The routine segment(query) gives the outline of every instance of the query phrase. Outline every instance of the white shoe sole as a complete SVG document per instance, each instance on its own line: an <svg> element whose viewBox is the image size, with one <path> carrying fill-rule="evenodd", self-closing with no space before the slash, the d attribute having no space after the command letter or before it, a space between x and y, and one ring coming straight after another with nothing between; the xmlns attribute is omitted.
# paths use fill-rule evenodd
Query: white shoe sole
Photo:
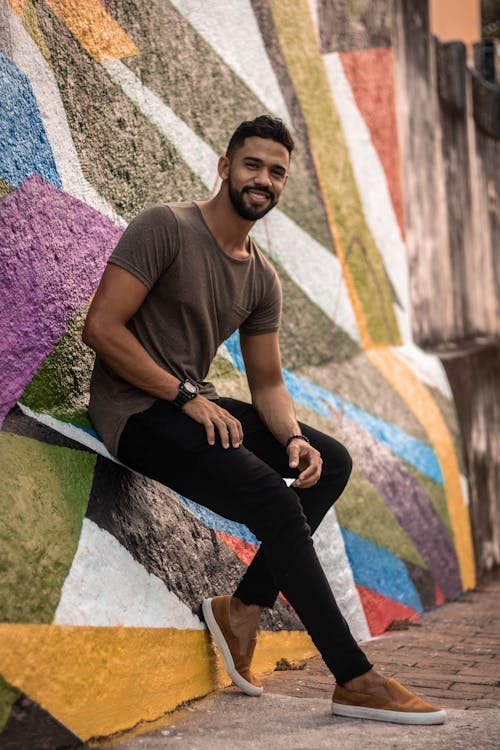
<svg viewBox="0 0 500 750"><path fill-rule="evenodd" d="M374 720L410 725L434 725L443 724L446 719L446 714L444 710L440 710L426 713L395 711L365 707L351 706L338 703L332 703L332 714L352 718Z"/></svg>
<svg viewBox="0 0 500 750"><path fill-rule="evenodd" d="M205 621L213 639L218 647L221 658L226 671L236 685L248 695L256 697L261 695L263 691L263 687L258 687L249 682L241 676L235 667L233 659L228 645L221 630L218 625L213 614L211 606L211 599L205 599L202 604L202 609Z"/></svg>

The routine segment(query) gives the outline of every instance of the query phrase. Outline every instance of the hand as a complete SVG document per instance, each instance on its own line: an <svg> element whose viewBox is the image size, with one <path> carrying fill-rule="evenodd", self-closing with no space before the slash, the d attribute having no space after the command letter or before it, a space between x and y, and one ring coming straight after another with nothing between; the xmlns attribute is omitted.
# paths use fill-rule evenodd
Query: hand
<svg viewBox="0 0 500 750"><path fill-rule="evenodd" d="M241 423L226 410L214 403L200 394L183 405L182 410L189 416L199 423L205 426L208 443L211 445L215 445L215 428L219 432L222 445L225 448L229 448L231 443L235 449L241 445L243 438L243 432Z"/></svg>
<svg viewBox="0 0 500 750"><path fill-rule="evenodd" d="M322 461L320 453L314 447L303 440L296 439L291 441L287 449L290 468L298 468L301 472L298 477L290 486L302 489L308 488L316 484L321 475L322 467Z"/></svg>

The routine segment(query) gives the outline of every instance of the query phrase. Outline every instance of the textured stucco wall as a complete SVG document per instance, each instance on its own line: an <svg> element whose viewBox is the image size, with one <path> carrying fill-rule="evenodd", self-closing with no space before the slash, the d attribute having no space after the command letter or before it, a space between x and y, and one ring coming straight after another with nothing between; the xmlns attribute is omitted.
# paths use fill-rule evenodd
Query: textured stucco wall
<svg viewBox="0 0 500 750"><path fill-rule="evenodd" d="M222 677L212 658L198 608L203 596L232 590L258 544L249 531L114 463L91 428L85 410L92 356L79 339L85 311L111 250L127 223L146 203L208 197L216 187L216 159L238 121L268 111L284 118L298 141L289 183L280 206L255 228L255 239L276 265L285 291L282 343L284 375L301 419L346 442L356 464L346 494L317 531L315 542L330 581L358 639L381 633L394 620L409 619L474 585L474 565L456 419L448 383L438 359L424 354L412 343L403 206L396 125L391 21L385 3L299 2L252 0L200 3L193 0L107 0L0 0L0 249L2 260L2 473L7 500L1 511L0 723L5 725L3 741L53 748L112 733L158 717L184 700L207 693ZM282 600L265 617L257 655L259 671L269 670L282 655L292 660L312 654L312 646L291 608ZM211 368L220 392L248 398L237 333L226 342Z"/></svg>
<svg viewBox="0 0 500 750"><path fill-rule="evenodd" d="M408 254L411 272L411 297L414 311L413 328L415 339L423 349L441 356L455 398L464 442L465 461L468 469L475 554L479 571L483 572L500 563L500 391L500 212L500 141L499 121L500 83L486 82L476 70L466 66L466 50L462 42L444 43L432 36L426 0L412 3L397 2L396 45L400 111L412 113L410 118L402 114L400 131L402 143Z"/></svg>

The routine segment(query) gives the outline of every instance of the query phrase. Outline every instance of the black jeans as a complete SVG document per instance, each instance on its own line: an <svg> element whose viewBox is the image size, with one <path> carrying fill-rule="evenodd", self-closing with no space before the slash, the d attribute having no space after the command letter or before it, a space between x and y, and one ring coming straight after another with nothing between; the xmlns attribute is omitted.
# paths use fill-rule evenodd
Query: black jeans
<svg viewBox="0 0 500 750"><path fill-rule="evenodd" d="M288 488L281 477L298 476L298 470L289 470L287 452L263 424L254 408L249 403L223 397L216 402L239 419L243 428L243 445L238 448L223 448L218 437L214 446L208 444L204 427L168 402L158 399L148 410L130 417L120 439L118 457L121 462L229 519L246 525L262 543L234 594L244 603L272 607L280 590L294 608L330 670L340 685L368 671L372 666L354 639L340 611L315 551L311 537L330 507L340 495L348 481L352 464L349 454L339 442L307 425L300 425L303 432L320 452L323 460L322 476L316 485L307 489Z"/></svg>

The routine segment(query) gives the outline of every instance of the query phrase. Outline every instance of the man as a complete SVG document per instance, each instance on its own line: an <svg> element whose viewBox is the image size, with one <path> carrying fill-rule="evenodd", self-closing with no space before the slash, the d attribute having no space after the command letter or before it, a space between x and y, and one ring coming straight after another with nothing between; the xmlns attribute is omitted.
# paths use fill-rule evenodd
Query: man
<svg viewBox="0 0 500 750"><path fill-rule="evenodd" d="M248 236L253 224L276 205L286 185L293 140L282 122L266 115L239 125L217 167L222 183L218 194L209 201L154 206L142 212L132 221L112 254L89 311L82 337L98 353L91 383L90 417L110 451L128 466L163 483L228 518L246 525L263 542L234 594L204 600L203 614L231 678L246 694L259 695L263 688L250 670L258 623L263 607L272 607L280 590L298 614L337 682L333 699L333 713L407 723L442 723L445 714L376 672L351 635L315 553L311 536L346 485L352 462L343 445L297 420L292 400L283 382L278 338L281 310L281 288L275 269ZM219 345L238 328L253 404L219 397L211 383L204 381ZM281 477L295 477L289 488Z"/></svg>

